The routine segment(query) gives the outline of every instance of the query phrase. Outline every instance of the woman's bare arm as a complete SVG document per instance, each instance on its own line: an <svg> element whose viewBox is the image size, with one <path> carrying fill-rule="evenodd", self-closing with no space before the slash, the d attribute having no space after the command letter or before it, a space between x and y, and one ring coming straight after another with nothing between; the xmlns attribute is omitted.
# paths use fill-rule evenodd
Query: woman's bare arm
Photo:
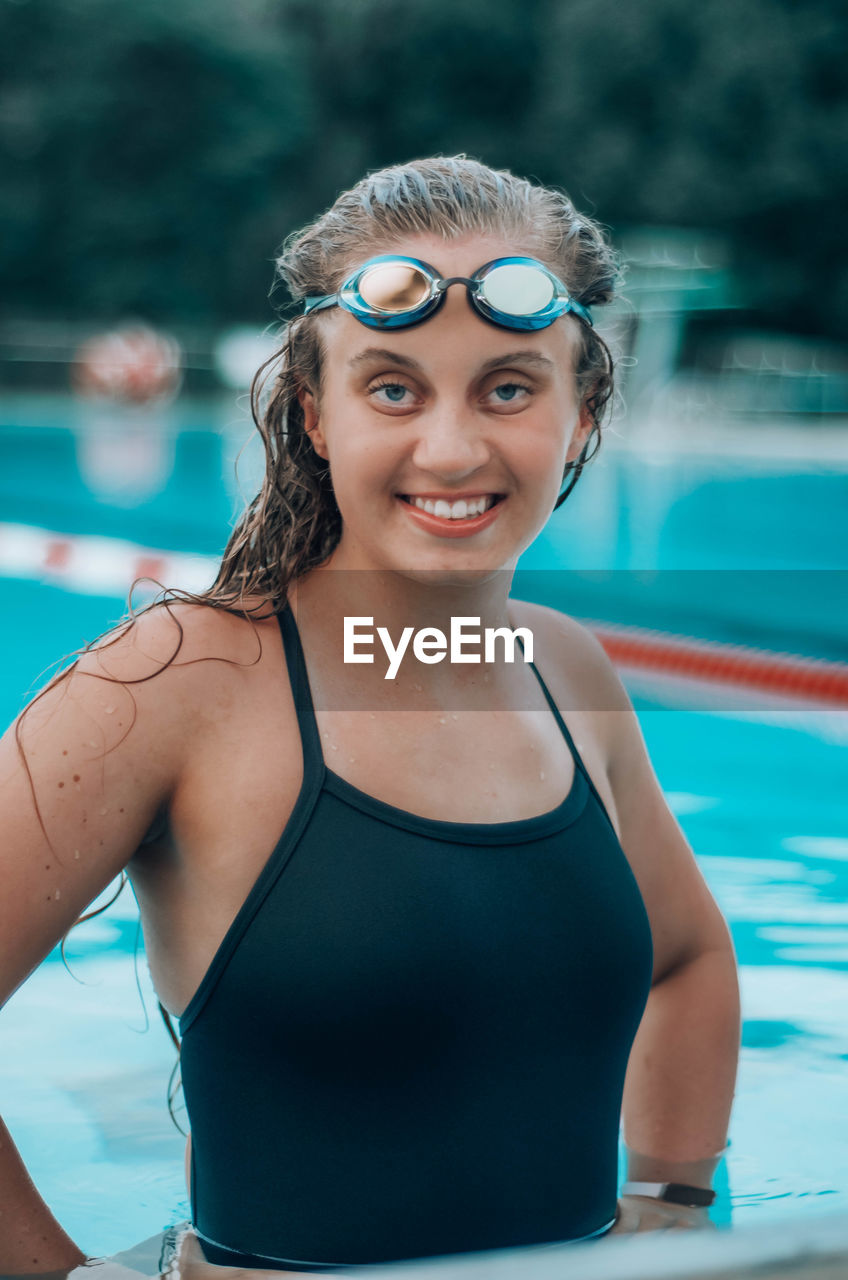
<svg viewBox="0 0 848 1280"><path fill-rule="evenodd" d="M186 645L172 666L156 674L176 649L179 631L163 610L146 614L114 644L83 655L68 678L50 687L0 739L0 1004L5 1003L92 902L129 863L176 784L192 732L198 680L205 664L181 665ZM10 1135L0 1121L0 1274L42 1272L75 1267L85 1256L58 1224L30 1179ZM180 613L185 626L189 611Z"/></svg>
<svg viewBox="0 0 848 1280"><path fill-rule="evenodd" d="M726 1143L736 1077L740 1037L740 1005L736 961L729 928L705 881L689 843L667 803L651 763L638 719L619 675L595 635L572 619L546 610L545 624L554 629L553 643L579 673L583 707L592 713L607 762L607 774L622 844L638 882L650 920L654 955L652 988L630 1055L623 1097L623 1129L628 1151L628 1180L654 1182L679 1182L708 1188ZM680 1208L681 1220L706 1215ZM646 1203L643 1226L652 1220ZM669 1215L654 1225L668 1226Z"/></svg>
<svg viewBox="0 0 848 1280"><path fill-rule="evenodd" d="M629 1153L628 1178L641 1181L674 1181L709 1187L720 1153L725 1148L735 1085L740 1037L740 1005L736 960L729 928L705 881L690 846L667 803L649 759L637 716L629 705L609 717L614 736L610 746L608 774L619 820L622 844L634 868L651 921L654 952L653 986L631 1051L624 1091L623 1126Z"/></svg>

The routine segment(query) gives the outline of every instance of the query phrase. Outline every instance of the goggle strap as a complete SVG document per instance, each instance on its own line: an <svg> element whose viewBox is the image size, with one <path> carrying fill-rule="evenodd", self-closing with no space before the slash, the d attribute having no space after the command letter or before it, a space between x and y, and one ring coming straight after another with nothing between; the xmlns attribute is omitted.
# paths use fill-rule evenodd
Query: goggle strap
<svg viewBox="0 0 848 1280"><path fill-rule="evenodd" d="M336 304L337 299L336 295L319 296L309 297L304 299L304 315L308 315L317 310L324 309Z"/></svg>
<svg viewBox="0 0 848 1280"><path fill-rule="evenodd" d="M588 324L592 327L595 327L588 308L577 302L569 296L569 309L580 317Z"/></svg>

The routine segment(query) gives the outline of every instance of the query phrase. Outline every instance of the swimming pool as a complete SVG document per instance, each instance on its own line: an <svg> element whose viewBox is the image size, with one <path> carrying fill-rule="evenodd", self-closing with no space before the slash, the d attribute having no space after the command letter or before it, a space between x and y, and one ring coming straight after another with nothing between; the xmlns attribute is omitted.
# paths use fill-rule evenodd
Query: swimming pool
<svg viewBox="0 0 848 1280"><path fill-rule="evenodd" d="M837 711L698 710L659 679L627 678L656 772L732 930L741 968L744 1023L743 1048L728 1156L719 1172L714 1220L725 1225L845 1208L848 1200L848 1121L843 1101L848 1045L848 825L844 797L848 714ZM108 1256L189 1216L181 1162L184 1142L167 1115L166 1090L175 1052L160 1021L138 934L136 906L128 887L108 913L72 932L66 951L76 982L54 952L3 1011L0 1069L4 1115L40 1190L65 1226L89 1253ZM219 553L238 495L223 479L237 450L236 438L189 423L169 443L171 463L157 510L152 496L113 486L106 503L108 464L80 463L79 440L64 427L41 424L11 433L0 431L0 457L16 458L16 501L5 505L3 517L73 533L108 533L168 549ZM0 579L3 671L0 706L4 726L20 710L27 689L53 662L122 617L125 601L119 594L86 594L10 576ZM558 525L557 544L536 549L559 564L589 563L589 548L610 513L601 507L589 473L573 523ZM848 541L834 538L835 506L828 543L831 569L837 572ZM710 568L733 568L731 539L713 549ZM793 564L775 548L774 568L804 567L796 542ZM830 500L821 496L844 478L828 475L819 495L819 517ZM824 540L812 518L808 555Z"/></svg>
<svg viewBox="0 0 848 1280"><path fill-rule="evenodd" d="M843 799L848 720L846 712L701 713L661 705L662 688L630 688L660 782L731 925L741 969L744 1021L743 1051L728 1156L716 1184L721 1193L713 1219L725 1223L848 1205L848 1124L843 1103L848 1043L848 837ZM0 1060L4 1115L40 1190L67 1229L90 1253L107 1256L189 1216L182 1170L183 1141L166 1112L166 1089L175 1054L159 1017L138 934L136 904L128 887L107 914L72 931L66 951L74 981L55 951L3 1011L3 1040L15 1048ZM3 616L27 617L27 636L49 635L50 653L24 655L16 644L6 655L6 713L15 714L7 691L24 687L23 672L71 647L81 628L89 636L120 612L120 603L63 594L57 588L0 581Z"/></svg>

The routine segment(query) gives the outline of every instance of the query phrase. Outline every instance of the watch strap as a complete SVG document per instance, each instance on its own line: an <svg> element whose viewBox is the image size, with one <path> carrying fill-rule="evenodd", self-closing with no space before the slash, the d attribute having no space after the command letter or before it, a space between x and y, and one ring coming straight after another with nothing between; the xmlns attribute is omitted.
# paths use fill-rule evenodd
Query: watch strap
<svg viewBox="0 0 848 1280"><path fill-rule="evenodd" d="M626 1181L621 1188L621 1195L629 1194L647 1196L667 1202L695 1207L708 1207L713 1204L716 1197L715 1191L680 1183L658 1183L643 1181Z"/></svg>

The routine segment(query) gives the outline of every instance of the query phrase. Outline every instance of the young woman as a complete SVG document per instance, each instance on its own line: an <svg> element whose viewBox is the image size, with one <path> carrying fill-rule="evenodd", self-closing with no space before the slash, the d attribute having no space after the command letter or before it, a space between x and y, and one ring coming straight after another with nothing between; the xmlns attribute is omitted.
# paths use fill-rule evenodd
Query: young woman
<svg viewBox="0 0 848 1280"><path fill-rule="evenodd" d="M596 1238L608 1232L706 1224L711 1178L727 1136L740 1030L735 960L727 928L657 783L627 694L598 641L564 612L510 598L513 568L581 471L612 390L612 363L590 309L612 298L615 260L599 229L561 194L457 156L424 160L370 174L285 247L279 269L300 307L256 405L267 454L266 482L234 533L210 592L150 608L95 646L40 695L3 739L0 773L3 818L0 983L7 999L110 880L126 868L140 903L147 955L161 1005L180 1022L182 1082L192 1133L187 1159L194 1231L185 1259L294 1273L452 1253ZM84 1257L43 1204L5 1133L0 1148L0 1271L68 1269ZM617 1197L617 1147L622 1106L631 1180ZM489 661L469 636L501 631ZM451 653L446 637L464 627L465 642Z"/></svg>

